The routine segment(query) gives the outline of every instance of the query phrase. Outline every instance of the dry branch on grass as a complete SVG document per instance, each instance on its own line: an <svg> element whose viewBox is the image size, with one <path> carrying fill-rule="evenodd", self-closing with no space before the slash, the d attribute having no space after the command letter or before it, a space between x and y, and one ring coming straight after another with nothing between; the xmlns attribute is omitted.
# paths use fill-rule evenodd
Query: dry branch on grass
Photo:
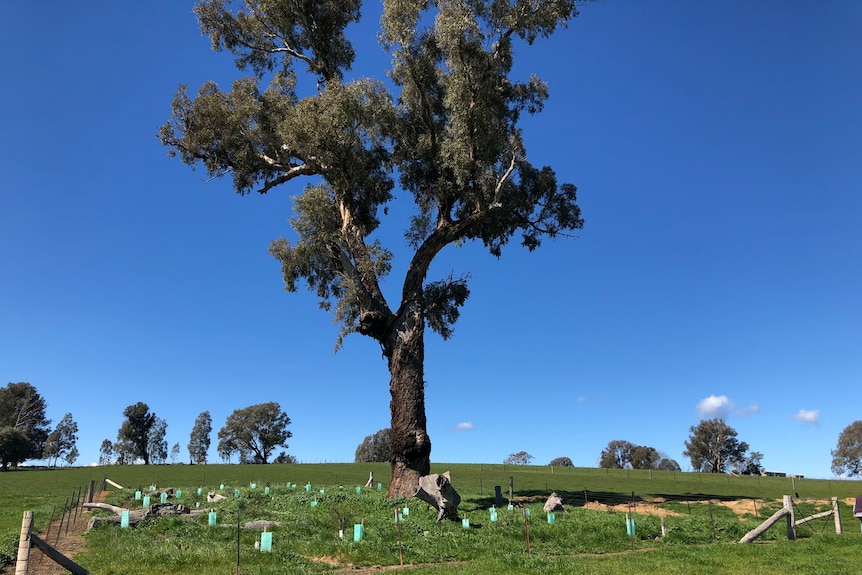
<svg viewBox="0 0 862 575"><path fill-rule="evenodd" d="M84 508L96 508L112 512L115 515L107 516L92 516L88 524L88 530L102 523L121 523L123 512L128 512L130 526L136 525L147 518L165 516L195 517L207 511L198 509L192 510L183 504L165 503L156 503L147 508L139 510L130 510L120 507L104 503L83 503Z"/></svg>

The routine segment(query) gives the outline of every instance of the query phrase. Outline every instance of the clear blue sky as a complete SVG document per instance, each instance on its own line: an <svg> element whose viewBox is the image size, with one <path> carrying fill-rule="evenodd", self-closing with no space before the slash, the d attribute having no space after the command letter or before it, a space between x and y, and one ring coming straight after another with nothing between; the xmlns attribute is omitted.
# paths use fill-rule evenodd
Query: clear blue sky
<svg viewBox="0 0 862 575"><path fill-rule="evenodd" d="M434 270L472 274L471 295L451 341L427 336L427 407L433 462L500 462L510 453L526 449L539 464L567 455L579 466L594 466L609 440L622 439L663 450L687 469L683 442L701 417L724 416L771 469L830 478L830 454L843 427L862 417L862 5L856 0L715 2L610 0L587 5L569 28L521 53L517 74L537 73L547 81L552 95L544 112L525 123L528 157L578 186L586 225L581 238L550 241L532 255L512 245L498 261L475 246L446 249ZM17 2L6 4L0 23L0 270L0 383L30 381L45 397L54 424L70 411L79 425L79 465L96 461L102 439L115 440L125 406L142 400L168 423L167 442L180 444L183 461L194 418L205 409L213 415L213 462L217 431L235 408L276 400L293 420L289 452L305 462L350 461L362 437L388 425L388 374L377 344L356 335L333 355L337 329L309 293L284 294L278 264L267 255L269 240L289 235L290 199L299 186L240 198L225 180L205 183L205 175L169 158L156 137L178 84L215 80L225 87L236 76L230 56L211 52L186 1L129 2ZM355 28L361 73L382 75L386 60L374 43L376 1L365 9L371 20ZM386 290L396 295L405 253L395 221L382 232L401 256Z"/></svg>

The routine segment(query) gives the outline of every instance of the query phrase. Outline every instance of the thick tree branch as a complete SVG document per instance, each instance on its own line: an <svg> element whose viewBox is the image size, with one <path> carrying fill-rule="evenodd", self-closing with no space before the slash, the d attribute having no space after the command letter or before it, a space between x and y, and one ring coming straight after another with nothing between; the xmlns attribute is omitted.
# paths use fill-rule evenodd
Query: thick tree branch
<svg viewBox="0 0 862 575"><path fill-rule="evenodd" d="M316 174L317 172L307 164L301 164L303 165L293 166L281 175L276 178L265 183L258 191L261 194L265 194L271 189L287 182L293 179L304 175L308 176Z"/></svg>
<svg viewBox="0 0 862 575"><path fill-rule="evenodd" d="M364 325L360 317L360 329L362 333L373 337L382 343L384 341L383 324L388 323L393 315L380 288L377 275L375 271L372 259L362 233L354 221L353 215L347 203L343 200L337 200L342 222L341 233L348 251L354 259L349 268L342 270L352 275L360 302L360 307L363 314L370 314L376 318L373 322L373 326Z"/></svg>
<svg viewBox="0 0 862 575"><path fill-rule="evenodd" d="M479 224L487 215L488 211L476 211L466 218L440 226L427 238L417 250L412 259L405 275L405 279L402 290L402 302L398 312L399 314L406 303L421 296L423 289L423 285L429 267L434 258L445 246L466 236L467 232L474 226Z"/></svg>

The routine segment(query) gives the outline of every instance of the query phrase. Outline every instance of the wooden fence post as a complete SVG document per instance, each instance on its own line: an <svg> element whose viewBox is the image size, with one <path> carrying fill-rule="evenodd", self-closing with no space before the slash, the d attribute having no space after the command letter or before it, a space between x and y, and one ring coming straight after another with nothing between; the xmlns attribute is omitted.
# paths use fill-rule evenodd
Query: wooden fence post
<svg viewBox="0 0 862 575"><path fill-rule="evenodd" d="M24 511L22 525L20 534L15 575L27 575L28 571L30 547L30 535L33 523L34 511Z"/></svg>
<svg viewBox="0 0 862 575"><path fill-rule="evenodd" d="M839 510L838 499L836 496L831 498L834 518L834 522L835 526L836 534L842 534L842 529Z"/></svg>
<svg viewBox="0 0 862 575"><path fill-rule="evenodd" d="M789 540L794 541L796 540L796 531L795 514L792 501L792 496L786 495L783 498L783 506L786 511L787 509L787 535Z"/></svg>

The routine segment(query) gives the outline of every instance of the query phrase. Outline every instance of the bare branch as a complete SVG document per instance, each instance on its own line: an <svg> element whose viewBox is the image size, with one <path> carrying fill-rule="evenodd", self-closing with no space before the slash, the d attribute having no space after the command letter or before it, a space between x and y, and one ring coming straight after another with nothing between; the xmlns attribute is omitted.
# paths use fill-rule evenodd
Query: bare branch
<svg viewBox="0 0 862 575"><path fill-rule="evenodd" d="M494 199L490 207L493 208L501 207L500 200L503 186L514 170L516 162L517 155L513 153L510 164L506 171L496 185L495 190Z"/></svg>

